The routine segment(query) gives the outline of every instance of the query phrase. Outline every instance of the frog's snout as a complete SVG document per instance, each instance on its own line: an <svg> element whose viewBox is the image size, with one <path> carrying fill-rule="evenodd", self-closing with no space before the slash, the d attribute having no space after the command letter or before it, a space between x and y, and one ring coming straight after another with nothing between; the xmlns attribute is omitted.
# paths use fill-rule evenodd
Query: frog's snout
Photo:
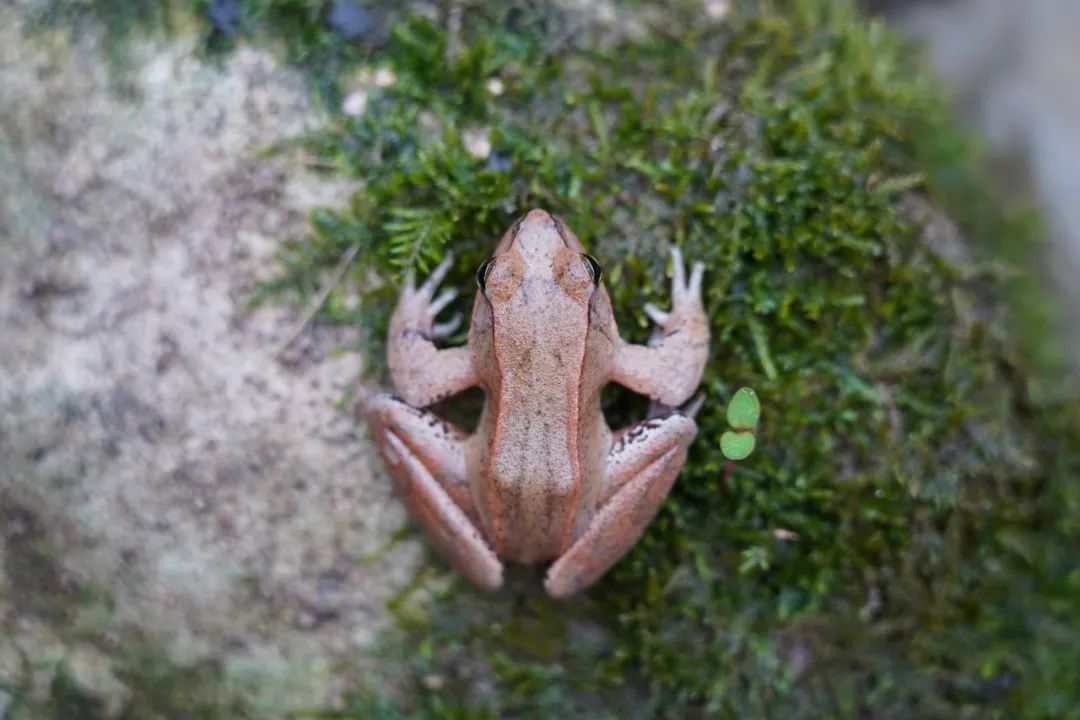
<svg viewBox="0 0 1080 720"><path fill-rule="evenodd" d="M531 225L545 226L553 230L556 228L556 221L552 215L545 210L537 208L532 210L526 214L521 223L522 226Z"/></svg>
<svg viewBox="0 0 1080 720"><path fill-rule="evenodd" d="M519 225L510 249L520 254L527 264L540 266L549 265L553 257L568 249L568 242L558 220L546 211L538 209L529 212L522 220Z"/></svg>

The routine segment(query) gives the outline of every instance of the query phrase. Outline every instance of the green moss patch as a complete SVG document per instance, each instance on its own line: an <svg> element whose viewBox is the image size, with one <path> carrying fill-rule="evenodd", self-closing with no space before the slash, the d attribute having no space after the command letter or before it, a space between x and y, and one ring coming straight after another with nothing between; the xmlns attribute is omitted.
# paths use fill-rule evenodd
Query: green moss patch
<svg viewBox="0 0 1080 720"><path fill-rule="evenodd" d="M1054 523L1043 503L1064 487L1070 461L1046 451L1076 419L1066 408L1033 405L1003 311L1004 283L986 263L956 260L934 245L909 207L945 198L934 191L965 158L954 146L937 151L929 141L948 131L944 111L900 42L880 25L857 19L845 3L763 3L711 25L688 6L635 14L642 35L541 32L534 17L479 12L456 54L436 24L419 19L396 26L381 62L396 71L397 84L371 98L367 112L300 143L309 153L367 182L349 209L317 214L312 237L287 249L288 273L276 284L310 294L318 271L358 244L365 266L394 281L408 268L427 269L453 249L461 288L512 218L536 205L562 214L604 266L623 330L641 339L647 331L640 307L665 298L664 252L673 241L709 268L706 299L716 341L704 384L710 398L700 417L702 431L675 491L643 541L603 582L575 604L553 605L528 584L483 602L466 588L429 606L412 632L419 653L409 655L420 715L621 717L891 715L928 717L959 712L1052 713L1069 707L1061 659L1038 658L1019 644L1051 640L1037 626L1070 620L1052 611L1037 584L1060 575L1031 566ZM741 384L756 388L764 406L758 453L724 482L725 403ZM325 319L363 323L377 348L396 288L365 289L363 307L349 312L331 296ZM473 158L467 137L478 132L490 137L491 154ZM628 420L637 406L616 395L611 416ZM1025 231L997 211L1003 229Z"/></svg>

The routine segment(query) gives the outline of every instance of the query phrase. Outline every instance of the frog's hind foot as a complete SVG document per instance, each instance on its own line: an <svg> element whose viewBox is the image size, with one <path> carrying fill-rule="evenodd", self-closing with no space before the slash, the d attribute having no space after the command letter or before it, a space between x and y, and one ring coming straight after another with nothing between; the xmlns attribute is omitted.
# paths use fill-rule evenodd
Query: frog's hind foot
<svg viewBox="0 0 1080 720"><path fill-rule="evenodd" d="M503 566L479 530L476 511L465 478L464 443L467 433L430 412L416 408L389 394L376 394L362 389L357 408L370 425L380 454L393 478L397 493L412 515L423 527L448 562L479 587L494 590L503 583Z"/></svg>
<svg viewBox="0 0 1080 720"><path fill-rule="evenodd" d="M550 568L545 583L546 591L554 597L567 597L590 585L620 559L636 542L665 499L686 459L688 448L696 433L696 425L692 418L669 407L666 417L645 420L615 432L612 448L605 462L605 485L600 496L597 510L584 531Z"/></svg>

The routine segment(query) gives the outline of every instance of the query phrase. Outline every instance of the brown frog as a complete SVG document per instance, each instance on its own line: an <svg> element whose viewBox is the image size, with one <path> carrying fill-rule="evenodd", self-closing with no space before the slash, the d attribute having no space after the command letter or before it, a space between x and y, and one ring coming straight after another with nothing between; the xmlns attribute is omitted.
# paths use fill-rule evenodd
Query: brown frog
<svg viewBox="0 0 1080 720"><path fill-rule="evenodd" d="M552 561L544 586L550 595L563 598L587 587L611 567L636 542L672 487L697 430L693 417L699 401L681 409L698 387L708 353L709 330L701 299L702 263L695 263L687 279L680 252L673 247L672 311L644 308L659 328L648 345L629 344L620 339L599 266L560 219L535 209L513 224L480 270L467 345L440 349L435 342L451 334L457 323L435 323L436 315L453 299L453 292L434 293L451 265L448 257L418 289L408 280L389 324L388 358L396 395L361 392L360 406L403 501L448 560L476 585L493 590L502 584L504 562L537 563ZM607 382L616 382L653 399L661 415L612 432L601 411L600 394ZM474 386L482 387L486 399L477 429L471 435L422 408Z"/></svg>

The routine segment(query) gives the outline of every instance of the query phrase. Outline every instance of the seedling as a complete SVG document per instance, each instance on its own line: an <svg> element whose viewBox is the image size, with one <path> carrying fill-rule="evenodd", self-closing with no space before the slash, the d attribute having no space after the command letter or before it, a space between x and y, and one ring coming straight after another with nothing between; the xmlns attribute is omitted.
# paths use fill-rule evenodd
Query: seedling
<svg viewBox="0 0 1080 720"><path fill-rule="evenodd" d="M760 404L754 391L748 388L742 388L736 392L728 406L727 419L732 428L721 435L720 442L722 454L730 461L738 461L747 458L756 446L756 430L760 415Z"/></svg>

